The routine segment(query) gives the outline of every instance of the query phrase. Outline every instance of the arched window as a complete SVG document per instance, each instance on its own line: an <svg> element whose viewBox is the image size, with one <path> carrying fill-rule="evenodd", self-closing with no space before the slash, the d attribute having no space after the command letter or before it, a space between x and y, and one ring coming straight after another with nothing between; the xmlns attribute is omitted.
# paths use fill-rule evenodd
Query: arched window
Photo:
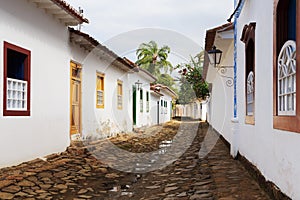
<svg viewBox="0 0 300 200"><path fill-rule="evenodd" d="M245 44L245 104L246 112L245 123L250 124L254 124L255 102L255 31L256 23L253 22L248 25L245 25L243 30L241 39Z"/></svg>
<svg viewBox="0 0 300 200"><path fill-rule="evenodd" d="M298 28L296 22L299 17L297 10L300 4L295 2L298 0L275 0L274 25L274 40L273 75L273 81L274 119L273 117L274 128L296 132L300 132L299 120L300 112L299 108L300 104L299 99L297 103L296 93L299 89L300 80L299 82L300 75L296 70L298 62L296 56L296 49L298 49L297 38L297 28L299 31L300 25Z"/></svg>
<svg viewBox="0 0 300 200"><path fill-rule="evenodd" d="M278 87L277 91L277 95L278 115L295 115L296 113L296 57L296 45L295 41L291 40L287 40L281 49L277 61L277 87Z"/></svg>

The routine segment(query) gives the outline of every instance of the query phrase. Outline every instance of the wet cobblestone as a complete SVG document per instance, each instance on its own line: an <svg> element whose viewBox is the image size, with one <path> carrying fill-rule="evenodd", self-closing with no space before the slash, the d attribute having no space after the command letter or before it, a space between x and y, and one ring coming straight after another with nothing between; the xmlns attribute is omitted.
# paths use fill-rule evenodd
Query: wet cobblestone
<svg viewBox="0 0 300 200"><path fill-rule="evenodd" d="M154 200L159 199L170 200L174 199L191 200L207 200L220 199L224 200L247 199L269 199L269 198L237 160L232 159L229 155L228 149L223 142L219 139L213 149L207 156L199 158L199 150L206 134L208 129L207 124L201 123L200 127L195 138L187 133L194 129L190 127L198 127L198 122L181 122L186 123L183 129L181 137L186 137L183 141L194 141L185 153L166 167L145 173L134 173L124 172L111 168L93 155L86 146L78 146L70 147L67 151L60 154L54 154L49 156L44 160L38 159L13 167L0 169L0 199L95 199L141 199ZM147 140L147 145L143 144L133 144L131 143L124 145L124 142L119 142L124 146L129 147L134 151L136 146L139 153L144 148L153 150L160 147L158 143L170 138L161 133L160 136L155 137L155 145L150 146L151 141ZM97 151L101 152L105 146L101 142L93 144L93 151ZM161 129L167 136L171 126L176 130L180 123L175 123L168 126L168 131ZM187 143L180 144L177 149L183 148ZM142 143L137 139L132 139L136 143ZM175 136L172 132L171 137Z"/></svg>

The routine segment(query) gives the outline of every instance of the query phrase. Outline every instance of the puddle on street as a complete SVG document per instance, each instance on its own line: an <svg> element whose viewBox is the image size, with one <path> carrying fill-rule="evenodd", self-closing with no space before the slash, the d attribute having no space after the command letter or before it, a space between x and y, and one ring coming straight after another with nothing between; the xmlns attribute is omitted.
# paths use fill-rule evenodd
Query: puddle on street
<svg viewBox="0 0 300 200"><path fill-rule="evenodd" d="M136 163L135 171L137 171L135 172L142 171L140 172L147 170L147 168L151 168L156 162L159 158L160 155L163 155L167 153L168 149L172 146L173 142L173 140L164 140L159 144L159 148L156 154L153 155L153 159L149 160L148 163Z"/></svg>
<svg viewBox="0 0 300 200"><path fill-rule="evenodd" d="M128 185L124 185L122 186L114 186L113 189L109 190L109 192L118 193L122 196L127 196L132 197L134 193L132 192L128 192L127 190L131 187Z"/></svg>
<svg viewBox="0 0 300 200"><path fill-rule="evenodd" d="M123 192L122 191L121 196L127 196L132 197L133 195L133 193L131 192Z"/></svg>
<svg viewBox="0 0 300 200"><path fill-rule="evenodd" d="M163 140L159 146L160 150L162 148L167 148L172 146L173 141L171 140L165 140L164 142Z"/></svg>
<svg viewBox="0 0 300 200"><path fill-rule="evenodd" d="M113 189L109 190L111 192L119 192L121 188L120 186L114 186Z"/></svg>

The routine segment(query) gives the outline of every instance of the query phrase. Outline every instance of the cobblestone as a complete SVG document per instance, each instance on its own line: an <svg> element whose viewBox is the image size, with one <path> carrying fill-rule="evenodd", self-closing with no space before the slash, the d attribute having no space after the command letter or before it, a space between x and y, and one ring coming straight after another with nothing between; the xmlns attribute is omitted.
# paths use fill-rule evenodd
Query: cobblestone
<svg viewBox="0 0 300 200"><path fill-rule="evenodd" d="M134 152L150 152L163 146L168 147L173 145L165 141L172 140L179 126L185 124L181 137L186 137L181 145L175 147L180 150L186 148L187 141L194 141L185 153L166 167L145 173L133 173L118 171L97 159L80 143L75 146L70 147L67 151L60 154L49 155L46 160L38 159L13 167L0 169L0 199L104 199L141 199L154 200L158 199L171 200L175 199L190 200L211 200L215 199L228 200L269 199L269 198L238 161L231 158L229 154L228 149L223 142L219 139L213 149L207 156L199 158L199 150L206 134L208 129L207 124L201 123L195 139L186 134L194 127L198 126L197 122L168 123L162 130L161 127L155 127L161 129L158 134L151 136L147 135L147 131L141 131L144 137L133 138L127 135L112 139L114 143L124 149ZM96 141L89 144L93 151L101 151L106 146ZM152 133L156 128L151 128Z"/></svg>

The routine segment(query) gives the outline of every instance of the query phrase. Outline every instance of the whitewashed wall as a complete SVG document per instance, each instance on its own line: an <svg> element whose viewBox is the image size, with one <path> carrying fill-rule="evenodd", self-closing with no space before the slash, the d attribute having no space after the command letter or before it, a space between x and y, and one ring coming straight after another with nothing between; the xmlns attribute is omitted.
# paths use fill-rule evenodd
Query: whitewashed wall
<svg viewBox="0 0 300 200"><path fill-rule="evenodd" d="M242 30L245 24L249 24L249 22L256 22L255 41L255 104L255 125L245 125L245 89L244 84L245 76L245 72L244 44L239 40L237 44L238 52L237 68L238 66L238 81L237 88L238 94L239 142L239 152L255 165L267 179L273 182L285 193L293 199L300 199L300 162L299 155L300 133L295 133L273 129L273 0L253 0L246 1L240 17L238 20L238 34L237 38L241 37Z"/></svg>
<svg viewBox="0 0 300 200"><path fill-rule="evenodd" d="M225 74L218 72L216 68L209 64L206 80L207 82L212 83L212 90L211 95L208 101L208 120L210 124L215 129L224 136L225 139L230 142L232 137L231 124L231 120L233 116L233 86L229 86L225 83L230 79L220 76L223 75L230 77L233 77L233 68L228 68ZM215 40L215 45L220 48L224 53L226 48L228 50L222 56L222 60L219 66L233 66L233 41L226 47L222 46L222 41Z"/></svg>
<svg viewBox="0 0 300 200"><path fill-rule="evenodd" d="M160 118L159 123L163 123L167 122L171 120L171 111L172 103L171 105L172 98L168 93L163 90L159 91L164 95L160 97L160 101L159 118ZM164 102L166 101L167 103L167 107L164 107ZM161 107L161 100L163 101L163 105Z"/></svg>
<svg viewBox="0 0 300 200"><path fill-rule="evenodd" d="M202 121L206 121L207 119L207 105L208 105L207 101L202 101L204 102L200 102L200 118Z"/></svg>
<svg viewBox="0 0 300 200"><path fill-rule="evenodd" d="M93 51L89 53L80 48L76 45L70 43L71 56L72 60L82 64L82 129L83 137L87 137L91 136L101 138L112 136L118 133L132 130L132 122L130 119L130 112L131 106L129 103L129 97L131 89L128 84L128 73L112 65L111 61L104 60L104 58L99 58ZM104 108L96 108L96 76L97 72L104 74ZM121 110L117 108L117 81L119 80L123 81L123 107Z"/></svg>
<svg viewBox="0 0 300 200"><path fill-rule="evenodd" d="M158 109L159 109L160 105L160 97L159 95L154 93L155 92L151 92L151 112L150 110L151 116L151 125L155 125L159 123L158 119L159 113L160 113Z"/></svg>
<svg viewBox="0 0 300 200"><path fill-rule="evenodd" d="M133 73L129 74L128 81L129 79L128 85L130 88L129 95L130 93L129 100L129 105L133 106L133 93L132 88L138 80L142 83L141 88L142 86L143 94L143 112L140 112L140 91L136 90L136 125L134 125L135 129L143 126L147 126L151 125L151 114L150 116L151 108L151 99L150 84L152 81L147 76L144 72L141 71L137 73ZM149 102L150 100L149 112L146 111L146 94L147 90L149 93ZM131 122L133 122L133 112L132 107L129 111L129 114Z"/></svg>
<svg viewBox="0 0 300 200"><path fill-rule="evenodd" d="M14 1L10 1L0 0L0 56L3 57L3 45L4 41L11 43L31 51L31 115L28 117L3 117L3 61L0 62L0 95L1 99L0 104L0 134L1 138L0 143L0 167L16 164L55 152L63 151L70 144L69 135L69 72L68 35L68 31L66 27L57 21L43 10L36 8L35 5L24 0Z"/></svg>
<svg viewBox="0 0 300 200"><path fill-rule="evenodd" d="M189 117L193 119L202 119L200 120L205 121L207 120L208 104L210 102L206 101L199 101L198 100L186 105L176 105L176 116L179 117ZM196 105L198 106L195 106Z"/></svg>

